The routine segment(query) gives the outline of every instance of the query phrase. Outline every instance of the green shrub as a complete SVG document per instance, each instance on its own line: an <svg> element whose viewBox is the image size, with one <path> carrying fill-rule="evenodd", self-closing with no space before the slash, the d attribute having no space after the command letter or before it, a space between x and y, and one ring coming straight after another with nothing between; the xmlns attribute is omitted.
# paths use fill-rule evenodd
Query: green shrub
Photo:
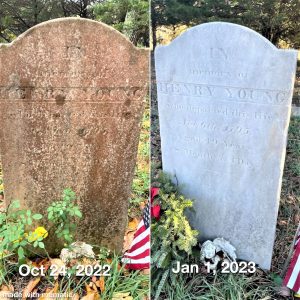
<svg viewBox="0 0 300 300"><path fill-rule="evenodd" d="M187 208L191 208L193 205L192 201L179 194L169 178L164 175L161 178L161 188L159 196L162 214L159 220L152 220L151 248L152 254L151 270L153 291L152 292L155 300L159 298L161 292L166 284L176 285L175 275L170 271L178 261L183 261L188 260L190 255L192 255L192 249L197 243L198 231L192 229L184 213ZM169 195L166 191L172 192Z"/></svg>
<svg viewBox="0 0 300 300"><path fill-rule="evenodd" d="M47 210L48 214L48 219L52 222L55 229L55 233L58 238L63 238L66 242L71 243L73 240L74 234L76 230L76 225L73 221L77 218L81 218L82 214L79 208L75 203L76 196L75 192L68 188L63 191L62 199L54 202L49 206Z"/></svg>

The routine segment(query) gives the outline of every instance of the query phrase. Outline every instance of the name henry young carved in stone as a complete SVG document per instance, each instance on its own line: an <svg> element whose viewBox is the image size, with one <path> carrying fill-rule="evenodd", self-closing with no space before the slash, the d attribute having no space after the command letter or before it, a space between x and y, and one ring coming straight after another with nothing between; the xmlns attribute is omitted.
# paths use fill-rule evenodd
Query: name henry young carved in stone
<svg viewBox="0 0 300 300"><path fill-rule="evenodd" d="M14 199L19 199L23 207L33 208L42 214L52 200L59 199L63 189L70 187L75 191L84 217L78 227L78 236L84 236L85 242L104 246L121 251L127 218L127 210L136 159L143 105L147 91L148 73L148 50L136 48L118 32L108 26L98 22L76 18L65 18L45 22L30 29L9 45L0 45L0 150L3 167L5 190L5 199L7 203ZM58 250L53 242L53 251Z"/></svg>
<svg viewBox="0 0 300 300"><path fill-rule="evenodd" d="M278 105L287 102L288 96L291 95L292 91L261 90L257 90L249 88L245 88L218 86L200 85L184 83L165 83L159 82L158 87L161 93L172 95L177 95L199 97L210 97L214 99L216 97L220 97L220 101L240 101L256 103L266 103Z"/></svg>
<svg viewBox="0 0 300 300"><path fill-rule="evenodd" d="M263 268L270 269L285 153L297 52L292 50L279 50L259 34L245 27L228 23L217 22L205 24L191 28L167 46L156 47L155 55L163 170L176 176L176 180L183 188L183 192L186 196L194 199L195 212L189 215L192 225L200 231L202 240L223 237L228 240L236 247L239 258L258 263Z"/></svg>

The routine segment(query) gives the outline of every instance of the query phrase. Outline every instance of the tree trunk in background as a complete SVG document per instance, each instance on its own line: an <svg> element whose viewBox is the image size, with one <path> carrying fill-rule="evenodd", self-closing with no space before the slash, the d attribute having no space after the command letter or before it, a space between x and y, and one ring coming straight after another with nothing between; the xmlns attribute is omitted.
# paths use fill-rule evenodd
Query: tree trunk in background
<svg viewBox="0 0 300 300"><path fill-rule="evenodd" d="M152 33L151 31L152 36L153 50L153 52L157 44L157 40L156 31L157 28L156 15L155 11L152 4L151 6L150 26L151 28Z"/></svg>

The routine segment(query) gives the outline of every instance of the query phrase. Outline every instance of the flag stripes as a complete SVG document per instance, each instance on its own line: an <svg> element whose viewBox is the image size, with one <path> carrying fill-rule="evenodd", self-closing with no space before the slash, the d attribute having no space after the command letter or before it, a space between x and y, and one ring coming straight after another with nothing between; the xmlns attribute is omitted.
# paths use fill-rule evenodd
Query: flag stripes
<svg viewBox="0 0 300 300"><path fill-rule="evenodd" d="M149 204L147 204L144 210L143 217L138 226L135 235L134 233L134 238L129 251L125 253L122 259L122 263L126 264L126 268L131 269L144 269L150 267L150 211Z"/></svg>
<svg viewBox="0 0 300 300"><path fill-rule="evenodd" d="M289 267L283 282L283 284L289 288L297 293L300 293L300 250L299 235L298 237L295 244L295 250Z"/></svg>

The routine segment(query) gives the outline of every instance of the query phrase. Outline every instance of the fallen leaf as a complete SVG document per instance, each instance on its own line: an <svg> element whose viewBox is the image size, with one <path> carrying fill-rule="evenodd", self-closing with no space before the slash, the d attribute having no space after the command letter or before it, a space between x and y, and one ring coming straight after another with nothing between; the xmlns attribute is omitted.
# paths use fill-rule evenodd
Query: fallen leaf
<svg viewBox="0 0 300 300"><path fill-rule="evenodd" d="M91 258L84 257L80 259L80 264L85 265L93 265L97 264L97 261L96 260Z"/></svg>
<svg viewBox="0 0 300 300"><path fill-rule="evenodd" d="M144 275L149 275L150 273L150 268L146 268L147 269L144 269L140 272Z"/></svg>
<svg viewBox="0 0 300 300"><path fill-rule="evenodd" d="M90 282L89 287L90 287L96 292L98 292L96 284L94 282Z"/></svg>
<svg viewBox="0 0 300 300"><path fill-rule="evenodd" d="M105 280L103 276L98 279L100 280L95 281L96 286L100 288L102 294L105 290Z"/></svg>
<svg viewBox="0 0 300 300"><path fill-rule="evenodd" d="M81 298L81 300L101 300L101 299L97 291L96 291L88 285L86 283L86 289L87 295Z"/></svg>
<svg viewBox="0 0 300 300"><path fill-rule="evenodd" d="M279 225L283 226L288 224L287 223L287 222L283 220L280 220L279 223Z"/></svg>
<svg viewBox="0 0 300 300"><path fill-rule="evenodd" d="M117 292L118 293L114 293L112 297L112 300L133 300L133 298L134 297L130 296L130 292L123 293Z"/></svg>
<svg viewBox="0 0 300 300"><path fill-rule="evenodd" d="M146 205L145 201L142 201L139 206L142 211L144 209Z"/></svg>
<svg viewBox="0 0 300 300"><path fill-rule="evenodd" d="M65 264L64 263L61 259L52 259L51 258L50 263L51 266L55 266L56 272L52 271L52 272L54 279L58 279L58 275L59 276L61 271L65 268L66 268Z"/></svg>
<svg viewBox="0 0 300 300"><path fill-rule="evenodd" d="M37 277L29 281L28 285L26 287L23 291L22 296L22 300L25 300L26 299L28 294L32 292L32 291L37 285L40 282L41 278L39 277Z"/></svg>
<svg viewBox="0 0 300 300"><path fill-rule="evenodd" d="M128 251L131 247L132 241L133 241L135 232L134 231L132 232L128 232L126 235L125 233L123 247L123 252L124 252Z"/></svg>
<svg viewBox="0 0 300 300"><path fill-rule="evenodd" d="M38 262L32 261L31 264L33 266L39 268L43 265L44 265L48 262L48 258L46 258L42 259L42 260Z"/></svg>
<svg viewBox="0 0 300 300"><path fill-rule="evenodd" d="M91 293L95 292L94 291L90 286L86 284L85 287L86 285L86 290L87 294Z"/></svg>
<svg viewBox="0 0 300 300"><path fill-rule="evenodd" d="M128 226L128 230L132 230L130 231L136 230L140 221L136 218L133 218L133 220L129 222Z"/></svg>
<svg viewBox="0 0 300 300"><path fill-rule="evenodd" d="M75 294L73 294L72 300L79 300L80 298L79 294L77 293Z"/></svg>
<svg viewBox="0 0 300 300"><path fill-rule="evenodd" d="M61 267L65 266L64 262L60 259L56 258L54 259L52 259L50 260L51 266L54 265L60 268Z"/></svg>
<svg viewBox="0 0 300 300"><path fill-rule="evenodd" d="M91 294L87 295L81 298L81 300L94 300L94 294Z"/></svg>
<svg viewBox="0 0 300 300"><path fill-rule="evenodd" d="M13 285L10 284L9 286L5 285L2 285L0 289L0 291L4 291L13 292L14 290L14 289Z"/></svg>

